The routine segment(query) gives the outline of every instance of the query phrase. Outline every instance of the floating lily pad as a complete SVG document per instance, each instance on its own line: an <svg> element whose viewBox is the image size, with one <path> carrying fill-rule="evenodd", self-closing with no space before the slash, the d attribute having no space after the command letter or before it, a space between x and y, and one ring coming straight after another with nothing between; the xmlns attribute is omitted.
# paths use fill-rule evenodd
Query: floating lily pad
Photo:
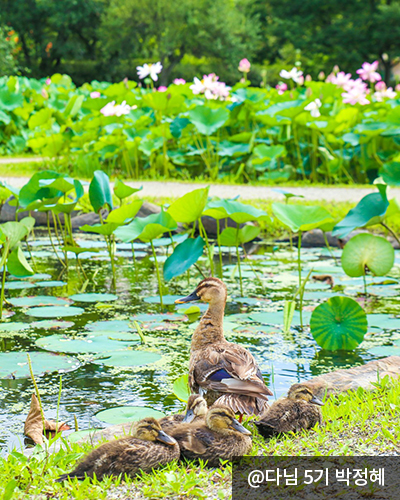
<svg viewBox="0 0 400 500"><path fill-rule="evenodd" d="M273 326L263 325L241 325L233 329L233 333L237 333L245 335L248 334L274 334L280 332L279 328Z"/></svg>
<svg viewBox="0 0 400 500"><path fill-rule="evenodd" d="M170 313L166 313L162 314L158 313L152 314L146 313L142 313L144 314L139 314L132 316L132 320L134 320L140 322L145 322L158 321L156 322L165 321L173 321L171 322L179 321L183 321L184 319L180 314Z"/></svg>
<svg viewBox="0 0 400 500"><path fill-rule="evenodd" d="M22 297L14 298L10 298L9 301L13 306L18 307L46 306L64 306L69 304L73 301L66 299L49 296L45 296L37 295L39 296Z"/></svg>
<svg viewBox="0 0 400 500"><path fill-rule="evenodd" d="M144 418L148 417L152 417L158 419L163 417L166 415L162 412L149 407L133 406L121 406L101 411L96 414L97 419L103 422L110 424L120 424L129 422L134 421L138 421Z"/></svg>
<svg viewBox="0 0 400 500"><path fill-rule="evenodd" d="M236 302L248 305L256 305L268 302L271 300L262 298L244 297L235 297L231 299L235 302Z"/></svg>
<svg viewBox="0 0 400 500"><path fill-rule="evenodd" d="M46 373L57 372L65 372L77 369L80 365L79 361L75 358L69 356L65 356L40 352L30 352L32 367L34 375L39 376ZM9 352L5 353L0 353L0 378L29 378L30 374L26 352Z"/></svg>
<svg viewBox="0 0 400 500"><path fill-rule="evenodd" d="M169 305L174 304L176 300L181 298L184 296L180 295L167 295L163 296L163 304L165 305ZM160 303L160 297L158 296L154 296L150 297L147 297L143 299L144 302L149 303Z"/></svg>
<svg viewBox="0 0 400 500"><path fill-rule="evenodd" d="M379 357L398 356L400 355L400 346L398 345L392 345L390 346L379 346L373 347L368 350L368 352L374 355Z"/></svg>
<svg viewBox="0 0 400 500"><path fill-rule="evenodd" d="M32 283L21 281L11 281L5 283L4 288L10 290L25 289L34 288L36 285Z"/></svg>
<svg viewBox="0 0 400 500"><path fill-rule="evenodd" d="M30 325L26 323L18 322L11 322L9 323L0 323L0 331L15 332L26 330L30 328Z"/></svg>
<svg viewBox="0 0 400 500"><path fill-rule="evenodd" d="M36 282L36 286L43 287L59 287L67 285L67 283L62 281L39 281L41 282Z"/></svg>
<svg viewBox="0 0 400 500"><path fill-rule="evenodd" d="M71 327L74 326L74 322L70 321L45 320L41 320L43 321L38 321L30 323L30 326L36 328L40 328L48 330L49 329L66 329Z"/></svg>
<svg viewBox="0 0 400 500"><path fill-rule="evenodd" d="M249 317L251 320L260 323L274 325L283 325L283 311L268 311L266 312L259 312L250 314Z"/></svg>
<svg viewBox="0 0 400 500"><path fill-rule="evenodd" d="M129 343L119 341L110 339L108 335L94 333L84 336L71 337L70 335L61 334L57 334L41 338L35 342L38 347L55 352L76 353L87 354L92 353L113 352L125 349L134 341L138 342L140 339L138 335L133 339L129 339Z"/></svg>
<svg viewBox="0 0 400 500"><path fill-rule="evenodd" d="M128 332L131 331L130 322L126 320L105 320L103 321L99 321L87 324L85 328L90 331L103 332L105 331L110 332L120 332L124 331Z"/></svg>
<svg viewBox="0 0 400 500"><path fill-rule="evenodd" d="M102 430L97 428L94 428L90 429L86 429L78 431L73 432L66 437L68 441L75 443L86 438L87 437L93 436L97 431L101 431Z"/></svg>
<svg viewBox="0 0 400 500"><path fill-rule="evenodd" d="M92 361L93 363L107 366L116 367L129 367L146 365L157 361L161 359L161 355L153 352L129 350L120 351L108 352L104 357L100 359L96 359Z"/></svg>
<svg viewBox="0 0 400 500"><path fill-rule="evenodd" d="M399 328L400 322L400 318L394 317L388 314L377 313L375 314L369 314L367 315L369 327L377 327L381 329L395 330Z"/></svg>
<svg viewBox="0 0 400 500"><path fill-rule="evenodd" d="M80 315L85 312L83 308L71 306L42 306L40 307L34 307L26 311L26 314L33 317L52 318L67 317L76 316Z"/></svg>
<svg viewBox="0 0 400 500"><path fill-rule="evenodd" d="M74 301L91 303L92 302L101 302L114 301L118 299L118 296L113 294L105 293L84 293L80 294L75 294L69 297Z"/></svg>

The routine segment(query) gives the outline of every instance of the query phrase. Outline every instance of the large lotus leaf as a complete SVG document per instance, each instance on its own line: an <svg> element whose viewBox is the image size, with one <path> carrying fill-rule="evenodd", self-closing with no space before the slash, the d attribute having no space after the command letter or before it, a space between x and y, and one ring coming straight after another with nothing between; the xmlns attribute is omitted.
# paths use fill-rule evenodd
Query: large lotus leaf
<svg viewBox="0 0 400 500"><path fill-rule="evenodd" d="M312 335L318 344L324 349L332 351L341 350L351 350L356 348L362 341L367 330L368 326L366 313L356 301L347 297L332 297L322 304L316 307L311 316L310 325Z"/></svg>
<svg viewBox="0 0 400 500"><path fill-rule="evenodd" d="M85 312L83 308L71 306L42 306L40 307L34 307L26 311L26 314L30 316L44 318L50 318L69 317L76 316L80 315Z"/></svg>
<svg viewBox="0 0 400 500"><path fill-rule="evenodd" d="M2 124L7 125L11 122L11 117L7 114L4 111L0 110L0 123L4 123Z"/></svg>
<svg viewBox="0 0 400 500"><path fill-rule="evenodd" d="M33 202L37 200L50 199L54 199L60 197L63 193L55 189L47 187L40 187L40 180L47 179L53 179L63 175L59 173L52 171L42 171L34 174L28 182L21 189L19 195L19 203L21 207L25 208Z"/></svg>
<svg viewBox="0 0 400 500"><path fill-rule="evenodd" d="M84 96L82 95L73 95L69 101L63 113L65 118L71 117L69 118L71 118L77 115L81 108L84 100Z"/></svg>
<svg viewBox="0 0 400 500"><path fill-rule="evenodd" d="M20 222L16 222L10 221L12 222L7 222L1 225L0 224L0 228L1 232L5 235L9 242L10 249L14 248L29 232L28 228Z"/></svg>
<svg viewBox="0 0 400 500"><path fill-rule="evenodd" d="M63 306L67 305L71 302L67 299L50 296L39 295L37 296L11 298L7 300L15 307L22 307L45 306L59 306L57 305Z"/></svg>
<svg viewBox="0 0 400 500"><path fill-rule="evenodd" d="M180 401L187 402L189 398L190 394L190 391L188 381L188 376L189 375L185 374L175 380L173 384L173 391L175 395Z"/></svg>
<svg viewBox="0 0 400 500"><path fill-rule="evenodd" d="M29 232L32 230L35 225L35 220L33 217L29 216L22 218L19 222L25 226Z"/></svg>
<svg viewBox="0 0 400 500"><path fill-rule="evenodd" d="M112 195L110 187L110 181L108 175L102 171L98 170L94 172L93 178L89 186L89 198L93 208L96 213L106 206L111 210L113 209Z"/></svg>
<svg viewBox="0 0 400 500"><path fill-rule="evenodd" d="M30 130L32 130L36 128L44 125L48 123L52 115L52 110L49 108L42 108L31 116L28 121L28 125Z"/></svg>
<svg viewBox="0 0 400 500"><path fill-rule="evenodd" d="M125 184L122 180L116 179L116 180L114 184L114 194L121 200L128 197L141 190L142 190L143 187L138 188L134 188L130 186Z"/></svg>
<svg viewBox="0 0 400 500"><path fill-rule="evenodd" d="M259 235L260 231L260 227L248 225L238 230L234 228L230 227L226 228L221 232L220 237L220 245L231 247L236 246L237 241L241 245L253 240Z"/></svg>
<svg viewBox="0 0 400 500"><path fill-rule="evenodd" d="M71 299L78 302L89 302L87 303L96 302L103 302L114 301L118 299L118 296L113 294L107 293L78 293L80 294L75 294L69 297Z"/></svg>
<svg viewBox="0 0 400 500"><path fill-rule="evenodd" d="M10 111L23 106L23 102L24 98L21 92L18 93L10 92L10 90L6 88L2 88L0 91L0 108L5 110Z"/></svg>
<svg viewBox="0 0 400 500"><path fill-rule="evenodd" d="M325 208L317 206L304 206L276 203L272 203L273 214L284 224L290 228L293 232L306 231L317 228L323 224L325 224L333 220L331 215Z"/></svg>
<svg viewBox="0 0 400 500"><path fill-rule="evenodd" d="M219 108L213 109L206 106L197 106L188 112L190 122L192 123L201 134L210 135L214 134L215 132L225 124L229 117L229 111L223 108Z"/></svg>
<svg viewBox="0 0 400 500"><path fill-rule="evenodd" d="M122 224L127 220L133 219L142 206L143 202L142 200L136 200L131 203L120 207L110 212L105 222L111 223L115 223Z"/></svg>
<svg viewBox="0 0 400 500"><path fill-rule="evenodd" d="M59 176L52 179L43 179L39 180L39 187L46 187L53 188L60 191L64 194L70 192L75 187L73 179L69 177L65 176Z"/></svg>
<svg viewBox="0 0 400 500"><path fill-rule="evenodd" d="M366 233L362 233L355 236L348 241L343 250L341 261L343 269L348 276L355 277L363 276L368 269L372 274L378 276L384 276L390 271L394 263L395 255L393 247L385 238Z"/></svg>
<svg viewBox="0 0 400 500"><path fill-rule="evenodd" d="M209 187L194 190L184 195L180 198L174 201L168 209L168 212L176 222L189 223L193 222L200 218L206 205L208 197Z"/></svg>
<svg viewBox="0 0 400 500"><path fill-rule="evenodd" d="M165 281L168 281L173 278L182 274L190 268L194 264L195 264L202 254L205 243L203 239L200 236L195 239L189 238L176 246L173 252L164 263L163 273Z"/></svg>
<svg viewBox="0 0 400 500"><path fill-rule="evenodd" d="M156 362L161 359L161 355L157 353L144 351L128 350L120 350L112 352L108 352L101 357L91 361L94 363L107 366L116 367L128 367L141 366Z"/></svg>
<svg viewBox="0 0 400 500"><path fill-rule="evenodd" d="M281 145L268 146L265 144L260 144L255 147L253 151L254 155L264 160L268 160L270 161L277 158L284 156L286 153L285 147Z"/></svg>
<svg viewBox="0 0 400 500"><path fill-rule="evenodd" d="M153 214L143 218L136 218L129 224L125 226L117 228L114 232L115 236L124 242L130 242L138 238L144 242L148 242L160 236L166 232L175 230L178 227L175 221L168 212L161 211L159 214Z"/></svg>
<svg viewBox="0 0 400 500"><path fill-rule="evenodd" d="M111 222L106 222L102 224L98 224L90 225L86 224L78 229L82 231L94 233L109 236L114 233L115 230L120 227L121 223Z"/></svg>
<svg viewBox="0 0 400 500"><path fill-rule="evenodd" d="M229 217L237 223L240 224L257 220L269 220L269 217L267 213L250 205L245 204L234 200L223 199L214 201L208 203L203 213L204 216L209 216L215 219L221 219Z"/></svg>
<svg viewBox="0 0 400 500"><path fill-rule="evenodd" d="M400 185L400 162L393 161L391 162L384 163L379 172L380 175L386 184L393 186L397 186Z"/></svg>
<svg viewBox="0 0 400 500"><path fill-rule="evenodd" d="M47 373L58 372L67 372L79 368L80 364L76 358L41 352L29 352L31 360L33 372L35 376L40 376ZM0 378L6 379L23 378L30 378L30 372L27 357L28 352L8 352L6 353L0 353Z"/></svg>
<svg viewBox="0 0 400 500"><path fill-rule="evenodd" d="M111 339L109 334L105 332L96 333L92 332L84 336L71 337L70 335L58 334L40 338L35 342L37 346L48 351L70 353L78 353L85 354L109 352L115 353L117 351L125 349L133 343L141 342L139 336L134 337L127 342L123 342L119 340Z"/></svg>
<svg viewBox="0 0 400 500"><path fill-rule="evenodd" d="M8 256L7 261L7 268L8 272L14 276L19 277L25 277L30 276L34 274L33 270L27 261L23 252L20 246L16 246Z"/></svg>
<svg viewBox="0 0 400 500"><path fill-rule="evenodd" d="M163 412L152 409L152 408L140 406L121 406L101 411L96 414L97 419L101 421L106 423L115 425L125 423L142 420L143 418L150 417L157 419L164 417L165 415Z"/></svg>
<svg viewBox="0 0 400 500"><path fill-rule="evenodd" d="M389 205L386 194L386 185L377 185L380 193L374 193L364 196L356 206L350 210L343 220L339 222L333 230L332 235L340 238L344 238L352 231L357 228L365 227L376 224L382 221Z"/></svg>

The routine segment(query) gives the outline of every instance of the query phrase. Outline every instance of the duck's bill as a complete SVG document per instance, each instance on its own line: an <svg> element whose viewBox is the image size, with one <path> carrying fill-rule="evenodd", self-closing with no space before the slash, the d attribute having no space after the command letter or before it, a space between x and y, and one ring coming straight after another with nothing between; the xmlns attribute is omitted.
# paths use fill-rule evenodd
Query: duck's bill
<svg viewBox="0 0 400 500"><path fill-rule="evenodd" d="M187 411L183 419L183 422L186 423L190 423L194 420L195 416L194 411L191 409Z"/></svg>
<svg viewBox="0 0 400 500"><path fill-rule="evenodd" d="M163 431L162 430L158 432L157 439L157 440L162 442L168 445L172 445L176 444L176 440L175 439L171 437Z"/></svg>
<svg viewBox="0 0 400 500"><path fill-rule="evenodd" d="M243 434L247 435L251 435L251 432L242 425L236 420L234 419L232 422L232 428Z"/></svg>
<svg viewBox="0 0 400 500"><path fill-rule="evenodd" d="M314 396L313 397L310 401L310 403L316 404L320 406L324 406L324 402L318 398Z"/></svg>
<svg viewBox="0 0 400 500"><path fill-rule="evenodd" d="M200 300L200 298L195 291L191 294L183 298L179 299L176 300L175 303L183 303Z"/></svg>

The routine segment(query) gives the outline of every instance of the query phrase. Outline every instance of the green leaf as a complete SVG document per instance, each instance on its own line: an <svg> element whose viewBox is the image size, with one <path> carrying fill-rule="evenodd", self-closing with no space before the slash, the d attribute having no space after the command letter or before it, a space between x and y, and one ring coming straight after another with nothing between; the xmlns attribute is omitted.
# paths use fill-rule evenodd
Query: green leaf
<svg viewBox="0 0 400 500"><path fill-rule="evenodd" d="M333 219L330 213L322 207L316 206L302 206L277 203L273 203L272 208L274 215L284 224L290 228L293 232L306 231L317 228L321 225L331 221Z"/></svg>
<svg viewBox="0 0 400 500"><path fill-rule="evenodd" d="M37 127L42 125L47 124L50 119L52 114L52 110L48 108L42 108L42 109L38 111L30 117L28 123L29 129L33 130Z"/></svg>
<svg viewBox="0 0 400 500"><path fill-rule="evenodd" d="M189 375L185 374L175 380L173 384L173 391L175 395L180 401L187 402L189 398L190 394L189 386L188 381L188 376Z"/></svg>
<svg viewBox="0 0 400 500"><path fill-rule="evenodd" d="M39 348L54 352L58 352L80 354L95 354L107 352L115 352L122 349L126 352L127 347L139 343L140 339L139 335L131 334L133 336L126 341L114 340L112 337L113 332L87 332L87 335L79 335L72 337L67 334L56 334L39 338L35 343Z"/></svg>
<svg viewBox="0 0 400 500"><path fill-rule="evenodd" d="M16 93L11 92L5 88L0 89L0 108L10 111L23 106L23 100L24 100L22 92Z"/></svg>
<svg viewBox="0 0 400 500"><path fill-rule="evenodd" d="M79 368L80 364L77 359L69 356L63 356L42 352L29 352L32 364L33 372L35 376L40 376L47 373L57 372L61 370L65 372L71 371ZM0 353L0 379L30 378L30 372L27 357L28 352L14 352Z"/></svg>
<svg viewBox="0 0 400 500"><path fill-rule="evenodd" d="M71 117L71 118L75 116L80 110L82 106L82 104L84 100L84 96L82 95L75 95L71 97L71 98L63 113L65 118Z"/></svg>
<svg viewBox="0 0 400 500"><path fill-rule="evenodd" d="M9 242L10 249L12 249L29 233L28 229L25 225L20 222L6 222L0 226L1 231L5 235Z"/></svg>
<svg viewBox="0 0 400 500"><path fill-rule="evenodd" d="M101 411L96 414L96 418L101 421L110 424L119 424L141 420L147 417L152 417L157 419L161 418L166 415L161 412L148 407L140 406L121 406Z"/></svg>
<svg viewBox="0 0 400 500"><path fill-rule="evenodd" d="M121 200L130 196L139 191L143 189L143 187L138 188L134 188L129 186L125 184L121 180L117 179L114 184L114 194Z"/></svg>
<svg viewBox="0 0 400 500"><path fill-rule="evenodd" d="M130 242L138 238L144 242L149 242L154 239L157 238L166 232L175 230L178 227L175 221L168 212L161 211L160 213L151 215L144 218L136 218L129 224L125 226L117 228L114 232L115 236L124 242Z"/></svg>
<svg viewBox="0 0 400 500"><path fill-rule="evenodd" d="M384 276L390 271L394 264L395 254L392 245L383 237L373 235L366 233L355 235L347 242L343 250L341 262L343 269L348 276L355 277L359 277L365 275L367 270L377 276Z"/></svg>
<svg viewBox="0 0 400 500"><path fill-rule="evenodd" d="M89 187L89 198L93 208L96 213L106 206L111 210L113 209L112 197L109 178L103 171L98 170L94 172L94 175Z"/></svg>
<svg viewBox="0 0 400 500"><path fill-rule="evenodd" d="M114 294L106 293L78 293L80 294L75 294L70 296L69 298L75 301L80 302L89 302L87 303L96 302L101 302L114 301L118 299L118 296Z"/></svg>
<svg viewBox="0 0 400 500"><path fill-rule="evenodd" d="M180 198L174 201L168 209L167 213L171 215L176 222L189 223L193 222L200 218L206 205L208 198L209 187L194 190L184 195Z"/></svg>
<svg viewBox="0 0 400 500"><path fill-rule="evenodd" d="M18 483L17 482L15 479L11 479L5 486L3 495L2 500L11 500L14 494L15 488L16 488Z"/></svg>
<svg viewBox="0 0 400 500"><path fill-rule="evenodd" d="M109 236L114 233L115 230L120 227L121 223L111 222L106 222L102 224L96 224L91 226L86 224L85 225L78 228L82 231Z"/></svg>
<svg viewBox="0 0 400 500"><path fill-rule="evenodd" d="M269 217L267 213L252 206L233 200L224 199L209 202L205 208L203 215L205 216L209 216L215 219L221 219L229 217L238 224L259 220L269 221Z"/></svg>
<svg viewBox="0 0 400 500"><path fill-rule="evenodd" d="M400 185L400 162L393 161L391 162L384 163L379 172L380 175L386 184L393 186L397 186Z"/></svg>
<svg viewBox="0 0 400 500"><path fill-rule="evenodd" d="M16 246L13 250L9 255L7 261L7 268L8 272L14 276L19 277L25 277L33 275L34 271L28 263L20 246Z"/></svg>
<svg viewBox="0 0 400 500"><path fill-rule="evenodd" d="M116 367L130 367L141 366L156 362L161 359L161 355L157 353L153 352L128 350L117 350L119 351L108 352L103 354L100 360L100 358L92 360L93 363L107 366Z"/></svg>
<svg viewBox="0 0 400 500"><path fill-rule="evenodd" d="M173 278L182 274L190 268L200 257L203 253L203 249L205 244L204 240L200 236L195 239L189 238L176 246L172 254L167 259L164 264L163 272L165 281L168 281Z"/></svg>
<svg viewBox="0 0 400 500"><path fill-rule="evenodd" d="M133 219L136 215L140 209L143 203L143 200L136 200L131 203L120 207L110 212L106 220L107 223L112 223L123 224L127 220Z"/></svg>
<svg viewBox="0 0 400 500"><path fill-rule="evenodd" d="M311 316L310 325L312 335L318 344L324 349L332 351L341 350L351 350L356 348L362 341L367 330L368 324L366 314L360 305L354 300L349 297L331 297L324 303L315 308Z"/></svg>
<svg viewBox="0 0 400 500"><path fill-rule="evenodd" d="M284 305L283 320L283 329L285 333L289 333L290 329L292 323L296 305L296 302L292 300L286 300Z"/></svg>
<svg viewBox="0 0 400 500"><path fill-rule="evenodd" d="M82 308L71 306L42 306L40 307L34 307L27 310L26 314L30 316L44 318L53 318L64 317L77 316L82 314L85 312Z"/></svg>
<svg viewBox="0 0 400 500"><path fill-rule="evenodd" d="M208 136L214 134L218 129L222 127L229 118L229 111L223 108L212 109L206 106L197 106L188 112L190 122L193 124L200 133Z"/></svg>
<svg viewBox="0 0 400 500"><path fill-rule="evenodd" d="M239 229L239 234L236 228L228 227L223 230L220 235L220 241L221 245L231 247L236 246L237 236L238 238L238 243L241 245L253 240L258 236L260 232L260 228L256 226L249 225Z"/></svg>
<svg viewBox="0 0 400 500"><path fill-rule="evenodd" d="M286 155L286 151L284 146L278 145L268 146L264 144L260 144L254 148L253 153L259 158L266 160L272 160Z"/></svg>
<svg viewBox="0 0 400 500"><path fill-rule="evenodd" d="M377 185L380 192L378 193L372 193L364 196L356 206L350 210L343 220L338 223L332 231L332 235L340 238L344 238L352 231L357 228L365 227L376 224L382 221L389 205L386 195L386 185Z"/></svg>
<svg viewBox="0 0 400 500"><path fill-rule="evenodd" d="M59 198L63 193L56 189L45 187L40 187L40 180L47 179L53 179L62 175L60 173L52 171L42 171L34 174L30 179L27 184L22 187L19 194L19 202L22 208L26 208L33 202L37 200L52 199Z"/></svg>

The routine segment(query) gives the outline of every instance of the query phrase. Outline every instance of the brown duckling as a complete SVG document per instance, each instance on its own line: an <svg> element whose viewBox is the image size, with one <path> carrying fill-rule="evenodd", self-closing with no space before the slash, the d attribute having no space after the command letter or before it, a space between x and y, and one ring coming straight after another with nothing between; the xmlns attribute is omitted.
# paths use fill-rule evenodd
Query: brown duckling
<svg viewBox="0 0 400 500"><path fill-rule="evenodd" d="M189 385L192 393L199 393L203 395L209 407L214 403L228 406L236 413L252 415L261 415L268 407L268 395L273 395L265 384L260 370L252 354L240 345L226 341L223 331L223 321L227 295L226 285L219 279L210 277L200 282L195 291L190 295L175 302L180 303L201 300L209 304L208 309L201 319L199 324L193 334L189 366Z"/></svg>
<svg viewBox="0 0 400 500"><path fill-rule="evenodd" d="M159 422L163 430L168 433L178 425L185 423L193 423L201 421L203 422L208 409L207 404L205 400L201 395L197 394L192 394L188 400L185 414L176 414L164 417L158 421Z"/></svg>
<svg viewBox="0 0 400 500"><path fill-rule="evenodd" d="M181 451L181 457L189 459L201 459L207 462L211 466L220 466L220 460L230 460L235 456L242 456L247 454L251 449L252 445L251 432L242 426L235 418L234 412L228 407L219 405L215 405L207 411L205 422L194 422L190 424L182 424L176 427L171 431L171 435L177 440Z"/></svg>
<svg viewBox="0 0 400 500"><path fill-rule="evenodd" d="M277 434L291 432L297 432L304 429L309 429L322 422L322 416L320 406L325 405L321 400L314 396L311 390L303 384L293 384L289 390L287 397L275 401L256 424L259 432L264 438L270 437Z"/></svg>
<svg viewBox="0 0 400 500"><path fill-rule="evenodd" d="M176 441L162 430L160 424L153 418L149 417L137 422L132 431L132 436L126 437L108 442L95 449L80 462L72 472L60 476L56 481L60 482L68 478L74 478L83 479L96 476L100 480L105 476L115 476L126 474L132 476L136 475L140 470L150 471L160 465L164 465L180 457L179 447Z"/></svg>

